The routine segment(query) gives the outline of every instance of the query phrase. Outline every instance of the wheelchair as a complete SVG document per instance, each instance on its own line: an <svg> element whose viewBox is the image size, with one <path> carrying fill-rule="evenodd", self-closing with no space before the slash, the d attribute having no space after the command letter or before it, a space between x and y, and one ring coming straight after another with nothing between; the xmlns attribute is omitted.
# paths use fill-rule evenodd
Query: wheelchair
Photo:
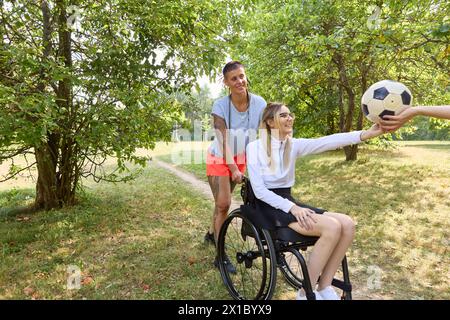
<svg viewBox="0 0 450 320"><path fill-rule="evenodd" d="M256 223L240 207L229 213L220 230L217 247L220 273L225 286L233 299L240 300L270 300L275 292L278 268L288 284L296 289L304 288L307 300L316 300L313 290L316 284L311 284L305 258L301 251L306 252L307 248L313 246L318 239L317 237L303 236L288 227L278 228L274 230L269 230L258 228ZM352 287L350 282L347 261L345 256L342 262L342 276L343 280L333 279L332 285L342 290L341 300L352 300ZM249 179L245 177L241 190L241 196L245 205L251 205L255 199ZM224 263L226 256L236 268L236 273L230 273Z"/></svg>

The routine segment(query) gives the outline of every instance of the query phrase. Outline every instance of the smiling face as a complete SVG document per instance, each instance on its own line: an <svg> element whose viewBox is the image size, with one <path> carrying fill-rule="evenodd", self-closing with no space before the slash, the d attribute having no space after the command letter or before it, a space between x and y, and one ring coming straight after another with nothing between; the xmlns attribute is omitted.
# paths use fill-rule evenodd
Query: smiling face
<svg viewBox="0 0 450 320"><path fill-rule="evenodd" d="M273 129L278 130L279 136L283 140L287 135L291 136L293 132L294 115L290 113L290 111L286 106L282 105L281 107L275 115L273 119L269 119L267 122L270 128Z"/></svg>
<svg viewBox="0 0 450 320"><path fill-rule="evenodd" d="M232 94L240 95L247 92L247 78L245 73L244 68L240 67L238 68L230 71L226 73L224 77L224 81L225 85L229 87Z"/></svg>

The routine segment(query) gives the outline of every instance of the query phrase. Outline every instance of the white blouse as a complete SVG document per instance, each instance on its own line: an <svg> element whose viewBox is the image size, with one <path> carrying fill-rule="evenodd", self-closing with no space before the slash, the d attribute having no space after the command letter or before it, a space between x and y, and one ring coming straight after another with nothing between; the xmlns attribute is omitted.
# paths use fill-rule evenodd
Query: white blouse
<svg viewBox="0 0 450 320"><path fill-rule="evenodd" d="M282 197L269 190L276 188L289 188L293 186L295 182L295 160L300 157L310 154L315 154L362 142L360 138L362 131L355 131L347 133L341 133L312 139L296 138L292 138L290 161L287 168L283 168L283 162L286 140L280 141L273 137L271 138L272 156L273 165L272 170L268 164L268 159L266 151L262 144L262 140L258 139L248 144L246 149L248 173L252 188L257 198L276 208L288 213L295 204L289 200Z"/></svg>

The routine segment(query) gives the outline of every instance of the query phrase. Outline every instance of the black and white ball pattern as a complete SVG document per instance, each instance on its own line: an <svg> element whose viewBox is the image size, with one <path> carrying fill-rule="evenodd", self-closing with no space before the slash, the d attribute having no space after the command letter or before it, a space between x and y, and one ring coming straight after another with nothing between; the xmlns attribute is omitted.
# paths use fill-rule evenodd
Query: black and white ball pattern
<svg viewBox="0 0 450 320"><path fill-rule="evenodd" d="M393 115L397 114L405 108L412 106L412 95L410 90L402 83L390 80L383 80L374 84L368 88L362 97L361 102L362 111L369 120L375 123L379 123L380 119L385 115Z"/></svg>

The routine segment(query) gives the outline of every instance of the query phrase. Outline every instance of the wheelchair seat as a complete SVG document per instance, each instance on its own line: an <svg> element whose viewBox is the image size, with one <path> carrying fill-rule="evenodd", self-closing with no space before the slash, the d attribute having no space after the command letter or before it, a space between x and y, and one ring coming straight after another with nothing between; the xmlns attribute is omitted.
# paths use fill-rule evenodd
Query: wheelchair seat
<svg viewBox="0 0 450 320"><path fill-rule="evenodd" d="M277 227L273 230L267 230L271 237L274 242L280 242L286 244L291 243L296 244L301 247L313 246L319 237L312 236L308 236L300 234L288 227ZM255 237L254 233L251 227L247 224L243 224L241 228L241 234L244 240L246 236ZM255 220L255 217L251 217L244 211L240 211L241 215L246 218L250 221L252 225L256 226L260 234L260 228L258 228L258 224Z"/></svg>
<svg viewBox="0 0 450 320"><path fill-rule="evenodd" d="M276 228L276 230L272 231L271 234L273 240L278 240L283 242L300 243L301 245L308 246L314 245L315 243L319 238L320 237L300 235L302 234L300 234L288 227L279 227L281 228Z"/></svg>

